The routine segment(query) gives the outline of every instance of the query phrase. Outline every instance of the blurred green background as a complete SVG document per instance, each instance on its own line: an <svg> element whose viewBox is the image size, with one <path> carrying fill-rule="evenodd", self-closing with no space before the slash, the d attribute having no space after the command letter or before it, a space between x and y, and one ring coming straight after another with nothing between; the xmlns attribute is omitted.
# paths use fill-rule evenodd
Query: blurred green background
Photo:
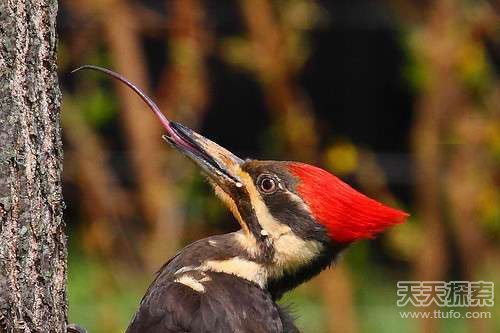
<svg viewBox="0 0 500 333"><path fill-rule="evenodd" d="M240 156L264 159L296 160L320 165L372 197L410 212L411 219L374 240L352 245L334 267L284 297L282 303L289 306L303 332L500 332L500 308L451 309L458 311L491 311L492 319L402 319L399 312L419 309L396 307L398 280L480 280L500 282L500 9L496 1L420 0L334 0L330 1L276 0L203 1L199 0L137 1L113 0L69 0L59 3L59 63L63 100L66 217L70 238L69 267L69 319L93 333L124 331L156 270L179 249L196 239L237 229L237 224L213 194L195 167L162 141L160 127L143 103L133 93L103 74L89 71L70 76L69 71L83 64L96 64L118 71L147 91L170 118L188 125Z"/></svg>

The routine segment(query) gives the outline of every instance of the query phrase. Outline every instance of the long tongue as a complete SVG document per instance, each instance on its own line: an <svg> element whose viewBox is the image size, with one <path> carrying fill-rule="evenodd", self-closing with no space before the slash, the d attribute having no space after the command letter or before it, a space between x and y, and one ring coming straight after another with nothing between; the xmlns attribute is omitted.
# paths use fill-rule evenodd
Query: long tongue
<svg viewBox="0 0 500 333"><path fill-rule="evenodd" d="M164 115L160 110L158 106L152 101L150 97L145 94L143 90L138 87L123 76L122 75L108 69L97 66L91 65L84 65L72 71L71 74L83 69L90 69L103 72L122 82L134 91L150 108L155 114L159 120L162 125L165 129L172 140L178 144L189 148L193 148L191 144L179 136L172 127L170 122Z"/></svg>

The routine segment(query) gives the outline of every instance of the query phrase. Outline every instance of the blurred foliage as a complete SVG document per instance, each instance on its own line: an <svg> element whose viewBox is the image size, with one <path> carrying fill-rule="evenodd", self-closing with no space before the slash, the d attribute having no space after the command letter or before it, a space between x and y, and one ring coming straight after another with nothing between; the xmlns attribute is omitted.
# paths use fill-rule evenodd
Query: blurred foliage
<svg viewBox="0 0 500 333"><path fill-rule="evenodd" d="M339 176L344 176L353 173L359 167L358 154L356 147L352 143L346 142L341 142L334 144L327 148L325 153L326 155L326 160L325 165L335 174Z"/></svg>
<svg viewBox="0 0 500 333"><path fill-rule="evenodd" d="M98 128L107 123L114 118L115 114L117 111L117 106L114 102L116 101L108 95L110 94L105 94L102 89L95 89L97 91L89 92L87 96L82 96L82 100L79 104L81 105L82 110L86 110L83 114L86 121L88 121L91 126Z"/></svg>
<svg viewBox="0 0 500 333"><path fill-rule="evenodd" d="M107 269L110 265L101 259L86 255L73 246L70 250L68 282L70 282L68 287L69 309L69 317L71 322L78 322L90 332L123 332L130 321L138 303L147 287L147 281L139 275L133 275L125 274L126 268L122 267L124 271L117 282L116 276Z"/></svg>
<svg viewBox="0 0 500 333"><path fill-rule="evenodd" d="M500 112L498 15L487 1L418 2L410 1L360 1L352 6L341 1L267 0L224 2L180 0L138 2L121 0L110 2L72 0L61 3L59 67L64 74L87 62L112 68L142 85L169 117L186 123L242 156L294 159L321 165L371 197L406 210L412 215L407 223L392 229L376 240L353 245L335 265L341 265L346 274L335 276L335 268L285 296L280 302L290 308L303 332L329 332L338 323L354 322L352 332L425 332L420 320L400 318L396 300L396 281L417 279L421 257L431 272L444 270L442 280L500 280ZM64 95L66 218L70 232L69 276L69 319L93 332L123 332L155 272L178 248L205 236L235 230L238 226L196 169L164 144L154 135L139 136L141 123L153 119L144 106L143 110L99 72L84 72L76 76L60 75ZM491 309L494 318L480 323L454 319L439 320L439 332L499 331L498 305ZM324 285L331 282L322 277L335 279L353 299L340 300ZM419 182L419 167L429 165L434 162L431 172L438 184ZM437 254L425 249L437 244L431 219L442 228ZM339 315L333 305L352 307L353 317ZM426 209L425 198L436 198L437 212ZM443 254L447 268L439 267L431 260ZM477 251L473 264L467 254L468 250ZM157 193L150 203L144 199L147 193ZM142 174L137 170L142 166L151 174Z"/></svg>

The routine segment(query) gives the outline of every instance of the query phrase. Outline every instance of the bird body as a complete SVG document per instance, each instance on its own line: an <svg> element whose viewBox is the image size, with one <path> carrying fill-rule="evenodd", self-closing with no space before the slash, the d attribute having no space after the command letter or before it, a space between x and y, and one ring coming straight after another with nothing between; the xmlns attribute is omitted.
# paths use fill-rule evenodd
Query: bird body
<svg viewBox="0 0 500 333"><path fill-rule="evenodd" d="M183 125L168 120L142 91L117 73L94 66L83 66L87 68L103 71L127 84L150 106L168 133L163 137L170 145L189 158L199 166L214 189L215 193L233 214L242 229L236 232L202 239L186 247L163 266L146 293L128 329L127 333L150 332L166 333L189 332L256 332L261 333L298 332L291 317L275 303L283 294L316 275L332 263L339 252L353 242L373 237L388 227L403 222L408 214L384 205L360 193L327 171L314 166L298 162L247 160L240 159L229 151Z"/></svg>
<svg viewBox="0 0 500 333"><path fill-rule="evenodd" d="M293 323L291 317L278 306L270 293L261 287L263 270L262 265L252 259L243 252L239 240L242 236L240 231L228 234L214 236L200 240L184 248L161 269L141 302L140 307L127 331L128 333L143 332L251 332L259 333L272 332L298 332Z"/></svg>
<svg viewBox="0 0 500 333"><path fill-rule="evenodd" d="M292 162L246 160L232 166L238 170L232 173L241 182L243 186L231 186L212 183L216 193L233 213L242 227L241 231L203 239L186 247L162 268L143 299L138 312L127 332L289 332L298 332L290 316L277 305L276 301L286 292L314 276L330 265L337 255L347 244L348 232L339 225L334 226L335 230L329 230L329 225L318 222L318 218L312 213L314 205L305 200L303 194L314 189L304 189L304 177L300 172L324 172L320 169ZM339 198L334 198L337 211L334 215L336 219L345 219L353 223L348 230L359 229L355 237L371 237L394 213L394 218L401 218L402 214L362 195L343 183L339 183L343 192ZM372 206L372 210L380 209L385 213L380 216L367 214L360 222L363 226L349 220L347 216L356 216L367 206ZM193 133L180 126L179 136ZM322 183L322 188L335 185ZM332 199L331 193L324 201ZM358 234L364 229L367 234ZM334 236L339 234L339 241ZM341 181L334 178L335 183Z"/></svg>

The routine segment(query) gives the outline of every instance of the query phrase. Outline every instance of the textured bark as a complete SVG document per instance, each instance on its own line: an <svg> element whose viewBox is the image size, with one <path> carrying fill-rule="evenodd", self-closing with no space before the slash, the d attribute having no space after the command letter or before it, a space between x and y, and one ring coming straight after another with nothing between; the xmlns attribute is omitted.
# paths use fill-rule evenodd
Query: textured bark
<svg viewBox="0 0 500 333"><path fill-rule="evenodd" d="M62 149L59 107L60 97L56 72L56 38L55 27L57 8L57 0L1 0L0 5L0 306L0 332L64 332L66 328L66 241L62 216L63 206L61 185Z"/></svg>

